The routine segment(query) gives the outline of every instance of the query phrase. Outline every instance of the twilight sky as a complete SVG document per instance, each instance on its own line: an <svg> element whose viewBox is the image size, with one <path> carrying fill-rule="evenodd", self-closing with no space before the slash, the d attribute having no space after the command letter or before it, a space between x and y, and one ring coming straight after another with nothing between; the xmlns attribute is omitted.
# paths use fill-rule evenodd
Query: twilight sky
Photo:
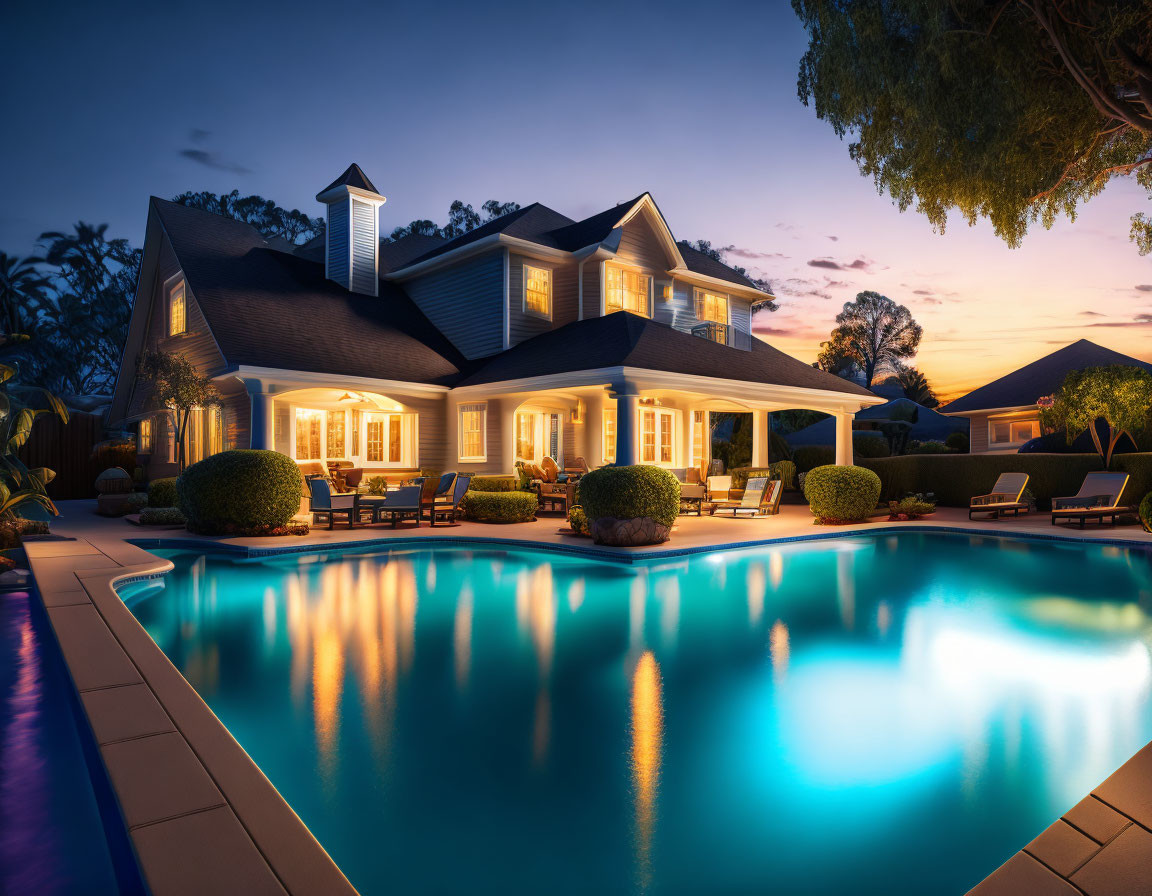
<svg viewBox="0 0 1152 896"><path fill-rule="evenodd" d="M841 305L863 289L874 289L910 307L926 331L917 362L944 396L952 397L1081 337L1152 360L1152 258L1141 258L1128 240L1128 217L1148 204L1134 185L1117 183L1083 209L1078 221L1031 233L1020 250L1009 250L982 223L972 228L957 219L942 237L914 212L901 214L858 173L844 144L796 98L796 69L806 40L786 0L764 2L644 4L308 3L5 3L0 81L11 129L0 147L0 250L27 254L39 233L81 220L110 223L110 233L142 241L148 195L171 197L187 189L257 193L319 215L313 195L355 160L389 199L381 214L384 231L420 216L443 222L452 199L539 201L576 219L650 190L677 237L735 246L729 259L770 277L781 301L780 312L759 315L755 325L764 339L806 361L813 360Z"/></svg>

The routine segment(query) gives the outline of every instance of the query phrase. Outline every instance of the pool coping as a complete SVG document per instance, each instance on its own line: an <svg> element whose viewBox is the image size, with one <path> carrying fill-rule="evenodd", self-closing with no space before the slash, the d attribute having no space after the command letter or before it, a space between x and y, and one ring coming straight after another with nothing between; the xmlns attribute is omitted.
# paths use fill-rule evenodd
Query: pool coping
<svg viewBox="0 0 1152 896"><path fill-rule="evenodd" d="M117 585L161 576L173 568L170 562L123 542L106 552L87 540L46 537L25 538L24 545L39 596L116 797L141 874L152 896L191 896L195 894L356 894L356 890L278 791L133 616L115 590Z"/></svg>
<svg viewBox="0 0 1152 896"><path fill-rule="evenodd" d="M221 803L129 825L129 833L150 889L159 896L215 890L224 893L353 893L357 892L281 795L144 630L116 592L116 586L164 575L173 564L148 552L147 548L198 550L253 558L429 546L529 548L626 564L775 545L923 532L1133 548L1152 553L1148 540L1118 537L1085 539L1075 534L1001 531L950 524L917 524L847 526L799 535L657 550L633 550L472 535L396 536L341 542L256 546L188 538L115 538L118 560L81 537L73 540L77 558L105 557L111 566L94 568L86 561L70 571L82 590L44 588L44 577L57 586L64 570L49 569L50 561L65 559L59 538L29 538L24 542L38 590L60 641L54 613L91 604L124 657L137 669L141 680L84 689L84 662L61 644L64 659L95 732L108 714L84 699L85 692L145 684L176 731L148 732L98 745L107 768L106 746L179 734L199 763L174 776L169 762L164 780L182 779L169 790L189 789L205 773L219 789ZM1088 796L970 891L971 896L1014 896L1022 891L1044 894L1124 893L1127 889L1100 889L1114 882L1147 883L1152 865L1152 742L1140 750ZM139 769L120 766L121 781L109 774L122 805L140 783ZM200 825L189 832L181 823L192 817Z"/></svg>

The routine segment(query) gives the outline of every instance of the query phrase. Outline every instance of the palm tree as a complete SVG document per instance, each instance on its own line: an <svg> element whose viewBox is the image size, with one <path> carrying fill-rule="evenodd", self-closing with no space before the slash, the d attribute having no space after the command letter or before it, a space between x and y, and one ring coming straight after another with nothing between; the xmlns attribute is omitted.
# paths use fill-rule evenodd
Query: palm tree
<svg viewBox="0 0 1152 896"><path fill-rule="evenodd" d="M40 311L44 305L51 281L38 269L43 259L33 256L19 257L0 252L0 330L10 333L27 333L33 330Z"/></svg>
<svg viewBox="0 0 1152 896"><path fill-rule="evenodd" d="M939 405L939 401L925 375L915 367L902 366L897 370L896 378L904 393L904 397L928 408L934 408Z"/></svg>

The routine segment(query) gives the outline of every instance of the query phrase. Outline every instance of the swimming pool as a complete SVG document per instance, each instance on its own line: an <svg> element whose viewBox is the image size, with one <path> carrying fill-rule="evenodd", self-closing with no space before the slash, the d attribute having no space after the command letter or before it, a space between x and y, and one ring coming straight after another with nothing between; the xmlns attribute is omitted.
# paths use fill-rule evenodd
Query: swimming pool
<svg viewBox="0 0 1152 896"><path fill-rule="evenodd" d="M627 565L540 551L447 547L257 559L161 550L177 567L161 584L137 583L120 590L135 615L264 771L362 893L942 893L962 893L1014 853L1152 737L1152 563L1147 553L1115 547L907 532L703 554Z"/></svg>

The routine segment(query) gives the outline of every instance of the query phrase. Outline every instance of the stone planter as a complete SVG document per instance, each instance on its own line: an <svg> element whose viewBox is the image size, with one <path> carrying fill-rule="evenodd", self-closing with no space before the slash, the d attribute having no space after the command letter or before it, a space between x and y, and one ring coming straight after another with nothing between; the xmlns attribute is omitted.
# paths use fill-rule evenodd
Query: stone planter
<svg viewBox="0 0 1152 896"><path fill-rule="evenodd" d="M607 517L595 520L591 526L591 533L594 543L608 546L631 547L659 544L669 540L670 528L648 517L621 519Z"/></svg>

